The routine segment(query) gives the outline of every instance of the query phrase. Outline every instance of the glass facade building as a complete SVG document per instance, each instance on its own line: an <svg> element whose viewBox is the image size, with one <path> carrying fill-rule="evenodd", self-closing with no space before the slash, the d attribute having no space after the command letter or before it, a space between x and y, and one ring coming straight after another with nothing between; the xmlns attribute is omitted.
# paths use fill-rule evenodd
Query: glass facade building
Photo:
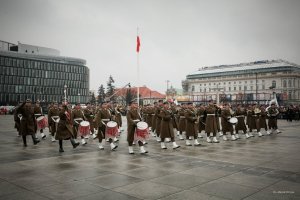
<svg viewBox="0 0 300 200"><path fill-rule="evenodd" d="M0 50L0 105L16 105L18 101L23 101L28 98L34 101L39 100L48 103L55 101L61 102L64 97L64 86L67 85L67 99L72 103L79 102L84 103L88 101L89 87L89 69L86 65L86 61L82 59L58 56L41 55L20 53L12 51Z"/></svg>

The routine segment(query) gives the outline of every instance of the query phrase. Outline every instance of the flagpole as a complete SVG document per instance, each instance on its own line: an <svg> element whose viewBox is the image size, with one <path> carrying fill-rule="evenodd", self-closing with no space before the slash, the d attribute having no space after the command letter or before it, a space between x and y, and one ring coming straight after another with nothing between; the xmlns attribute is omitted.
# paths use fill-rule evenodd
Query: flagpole
<svg viewBox="0 0 300 200"><path fill-rule="evenodd" d="M139 65L139 51L137 51L137 99L138 107L140 102L139 99L139 83L140 85L139 81L140 83L139 78L139 70L140 72ZM137 26L137 37L139 37L139 29Z"/></svg>

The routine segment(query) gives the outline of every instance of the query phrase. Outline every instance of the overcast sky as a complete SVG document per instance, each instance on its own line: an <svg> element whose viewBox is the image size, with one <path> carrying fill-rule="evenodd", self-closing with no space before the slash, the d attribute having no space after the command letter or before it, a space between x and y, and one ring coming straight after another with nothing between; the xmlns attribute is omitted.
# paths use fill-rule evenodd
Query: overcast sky
<svg viewBox="0 0 300 200"><path fill-rule="evenodd" d="M181 88L181 81L185 79L187 74L196 71L199 67L246 62L270 59L283 59L300 64L300 0L294 0L155 0L0 0L0 40L8 41L14 43L18 42L53 48L60 50L62 56L78 57L87 60L87 65L90 69L90 89L97 89L101 83L105 85L110 74L114 77L116 86L120 87L130 82L132 86L137 86L137 75L136 34L138 26L141 40L140 59L140 84L161 92L165 92L167 85L165 80L170 80L170 84L177 88Z"/></svg>

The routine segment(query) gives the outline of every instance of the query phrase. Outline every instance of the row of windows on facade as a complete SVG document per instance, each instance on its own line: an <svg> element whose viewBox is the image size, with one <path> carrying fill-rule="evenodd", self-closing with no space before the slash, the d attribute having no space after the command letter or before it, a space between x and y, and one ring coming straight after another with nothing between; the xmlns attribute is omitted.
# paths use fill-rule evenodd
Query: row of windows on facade
<svg viewBox="0 0 300 200"><path fill-rule="evenodd" d="M0 94L0 102L4 103L4 104L22 101L25 101L26 99L30 99L34 102L38 100L42 101L43 102L54 102L52 101L62 102L64 99L64 97L60 95L45 95L27 94ZM86 103L88 99L88 97L84 96L76 95L78 96L67 96L68 101L73 103L77 102Z"/></svg>
<svg viewBox="0 0 300 200"><path fill-rule="evenodd" d="M247 77L251 77L255 78L257 74L257 77L267 76L270 75L268 76L273 76L279 74L296 74L296 72L288 71L284 71L282 72L278 72L264 73L253 73L245 72L245 74L241 75L231 75L227 76L225 75L219 76L215 75L214 77L206 77L195 79L198 80L208 80L225 79L240 78ZM228 74L232 74L232 72L227 72ZM298 74L300 74L299 72Z"/></svg>
<svg viewBox="0 0 300 200"><path fill-rule="evenodd" d="M58 71L63 72L74 73L87 74L89 70L86 66L80 65L73 65L60 63L54 62L49 61L49 62L44 61L40 61L27 59L15 58L0 56L0 65L2 66L15 67L24 68L35 69L53 71Z"/></svg>
<svg viewBox="0 0 300 200"><path fill-rule="evenodd" d="M296 85L296 81L295 79L291 80L290 79L288 80L284 79L282 82L283 87L294 87ZM231 83L235 84L239 83L237 84L242 84L242 82L243 81L236 81L232 82L228 81L230 82L223 82L223 85L226 85L226 83L230 85ZM202 86L210 85L208 86L215 85L221 85L222 83L220 82L218 83L212 83L214 84L210 83L206 84L207 83L201 84L199 85ZM254 80L247 81L247 80L243 82L245 84L256 84L256 81ZM257 80L257 84L258 83L264 84L265 82L265 80ZM298 85L300 85L300 81L298 78ZM275 82L275 86L276 85L276 81L274 80L271 82Z"/></svg>
<svg viewBox="0 0 300 200"><path fill-rule="evenodd" d="M245 91L247 90L251 90L251 91L255 89L256 91L256 85L255 87L253 86L247 87L249 86L244 86L243 90ZM276 88L276 81L272 81L272 87ZM195 87L193 84L191 90L193 92L195 91ZM242 90L242 86L239 86L238 89L238 91L241 91ZM214 91L216 90L209 88L208 89L209 92ZM265 85L261 85L261 89L265 90L263 89L265 89ZM233 87L233 91L237 91L237 87ZM204 87L203 92L207 92L207 88L205 88ZM228 91L231 91L231 87L228 87ZM257 85L257 89L259 90L260 89L259 85ZM226 90L227 92L226 87L223 88L225 92ZM200 92L202 92L202 88L200 88ZM201 84L200 85L201 87Z"/></svg>
<svg viewBox="0 0 300 200"><path fill-rule="evenodd" d="M272 94L258 93L257 97L255 93L251 93L249 94L244 94L246 95L240 94L231 94L227 95L219 94L219 97L221 101L236 100L261 100L265 101L269 100L273 98L271 95ZM193 95L188 97L193 101L206 101L212 99L216 99L217 96L215 95ZM287 98L283 100L289 100L298 99L300 98L300 94L299 92L297 96L294 90L294 92L290 91L285 93L287 94Z"/></svg>
<svg viewBox="0 0 300 200"><path fill-rule="evenodd" d="M89 78L89 74L68 73L64 73L56 71L50 71L31 69L18 68L12 67L8 67L0 66L0 75L6 75L17 76L21 77L21 76L25 77L51 78L55 79L74 80L80 80L78 81L86 80Z"/></svg>
<svg viewBox="0 0 300 200"><path fill-rule="evenodd" d="M87 89L89 86L89 82L85 81L78 81L62 80L52 79L32 78L23 77L9 76L5 76L5 77L0 75L0 84L20 85L43 86L47 86L47 87L51 86L62 87L65 85L76 88L83 88Z"/></svg>
<svg viewBox="0 0 300 200"><path fill-rule="evenodd" d="M54 95L64 94L64 88L62 87L46 87L30 86L12 85L0 85L0 92L3 93L22 93L41 94L47 94ZM72 95L79 95L77 94L84 95L88 95L88 89L72 88L67 88L67 94Z"/></svg>

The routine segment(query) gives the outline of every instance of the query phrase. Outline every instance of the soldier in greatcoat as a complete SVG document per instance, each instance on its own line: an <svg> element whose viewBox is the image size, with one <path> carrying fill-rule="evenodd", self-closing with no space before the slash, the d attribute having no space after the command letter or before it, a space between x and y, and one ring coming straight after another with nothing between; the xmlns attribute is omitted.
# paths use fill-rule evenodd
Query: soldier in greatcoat
<svg viewBox="0 0 300 200"><path fill-rule="evenodd" d="M79 142L76 142L74 137L73 130L73 126L71 116L71 111L68 107L65 102L61 105L60 104L59 113L59 121L57 125L57 131L55 135L55 139L59 141L59 152L64 152L63 145L63 140L70 140L71 143L74 149L75 148L79 145Z"/></svg>
<svg viewBox="0 0 300 200"><path fill-rule="evenodd" d="M183 132L185 132L186 126L185 111L187 109L187 105L186 103L182 103L181 106L181 107L178 111L177 116L179 120L177 121L179 121L178 124L179 138L180 140L184 140L183 136Z"/></svg>
<svg viewBox="0 0 300 200"><path fill-rule="evenodd" d="M218 131L217 128L216 111L216 109L215 105L214 105L212 100L209 100L209 103L207 107L206 106L206 111L207 115L205 123L206 124L205 129L206 134L207 132L207 142L209 143L213 142L214 143L219 143L219 142L216 137L217 131ZM213 138L211 141L210 136L212 132L213 136Z"/></svg>
<svg viewBox="0 0 300 200"><path fill-rule="evenodd" d="M226 136L227 132L230 132L231 136L231 140L234 141L238 139L235 136L234 129L233 131L233 126L229 121L229 120L232 116L232 113L230 112L230 108L229 104L225 103L224 106L224 107L221 112L221 122L223 134L223 140L227 141L227 137Z"/></svg>
<svg viewBox="0 0 300 200"><path fill-rule="evenodd" d="M236 117L238 121L235 127L236 133L240 132L238 131L243 131L244 135L245 133L246 139L250 138L249 133L248 135L247 128L245 122L245 117L247 114L246 110L244 108L240 103L239 105L238 103L237 108L235 112L235 117Z"/></svg>
<svg viewBox="0 0 300 200"><path fill-rule="evenodd" d="M39 140L35 138L35 125L36 121L34 116L34 112L31 101L32 100L28 99L20 105L21 106L17 108L17 113L21 114L22 116L21 120L20 121L20 132L22 136L24 147L28 146L27 145L26 137L27 135L31 135L34 145L35 145L40 142Z"/></svg>
<svg viewBox="0 0 300 200"><path fill-rule="evenodd" d="M73 110L72 111L71 118L73 122L73 132L75 139L76 140L78 136L79 128L81 122L84 121L85 117L83 111L81 109L81 105L78 103L77 102ZM83 145L87 144L86 139L85 141L84 137L81 137L81 139L82 145Z"/></svg>
<svg viewBox="0 0 300 200"><path fill-rule="evenodd" d="M161 124L162 119L160 115L163 105L163 100L159 100L158 103L158 105L155 110L156 122L156 137L158 142L162 141L161 140L160 134Z"/></svg>
<svg viewBox="0 0 300 200"><path fill-rule="evenodd" d="M142 119L140 114L138 110L138 105L136 101L131 101L130 103L130 107L128 111L126 116L127 120L127 139L129 150L129 154L134 154L133 148L132 146L135 138L134 137L137 126L137 123L141 121ZM140 140L136 141L138 142L140 149L140 153L142 154L147 153L149 152L145 150L143 143L144 140Z"/></svg>
<svg viewBox="0 0 300 200"><path fill-rule="evenodd" d="M55 135L57 131L57 124L59 120L59 110L58 103L56 102L54 102L52 108L51 106L48 112L48 123L49 129L51 136L51 141L53 142L57 141L55 139Z"/></svg>
<svg viewBox="0 0 300 200"><path fill-rule="evenodd" d="M197 120L198 118L195 110L194 109L193 103L188 103L188 106L186 110L185 111L185 116L184 114L186 121L186 129L185 127L186 133L186 144L187 146L191 146L192 145L189 140L190 140L191 137L194 141L194 145L196 146L200 145L200 144L197 139L197 125L198 127Z"/></svg>
<svg viewBox="0 0 300 200"><path fill-rule="evenodd" d="M36 119L39 117L44 116L42 108L40 104L40 101L36 101L35 105L34 106L34 115ZM46 136L43 131L43 129L38 130L38 128L37 124L36 122L35 129L35 133L37 133L37 131L39 131L41 135L41 138L44 139L46 138Z"/></svg>
<svg viewBox="0 0 300 200"><path fill-rule="evenodd" d="M268 123L269 129L272 130L272 134L275 130L277 134L282 132L278 130L277 122L277 118L279 113L279 111L276 107L276 105L273 101L271 104L271 107L267 109L267 114L269 118Z"/></svg>
<svg viewBox="0 0 300 200"><path fill-rule="evenodd" d="M173 144L173 149L179 148L180 146L176 144L174 136L174 132L172 118L173 120L174 116L171 109L169 108L169 104L168 102L164 102L163 105L163 107L160 112L161 120L162 118L161 125L161 147L162 149L166 149L167 148L165 145L165 138L171 138L172 146Z"/></svg>
<svg viewBox="0 0 300 200"><path fill-rule="evenodd" d="M108 109L107 102L103 102L101 105L101 107L98 111L94 120L96 126L95 126L98 131L97 138L99 139L99 143L98 145L99 149L103 150L104 148L104 146L105 138L108 137L106 134L107 123L112 120L112 116L110 110ZM108 142L110 143L110 147L113 152L118 146L118 145L113 142L113 138L108 138Z"/></svg>

